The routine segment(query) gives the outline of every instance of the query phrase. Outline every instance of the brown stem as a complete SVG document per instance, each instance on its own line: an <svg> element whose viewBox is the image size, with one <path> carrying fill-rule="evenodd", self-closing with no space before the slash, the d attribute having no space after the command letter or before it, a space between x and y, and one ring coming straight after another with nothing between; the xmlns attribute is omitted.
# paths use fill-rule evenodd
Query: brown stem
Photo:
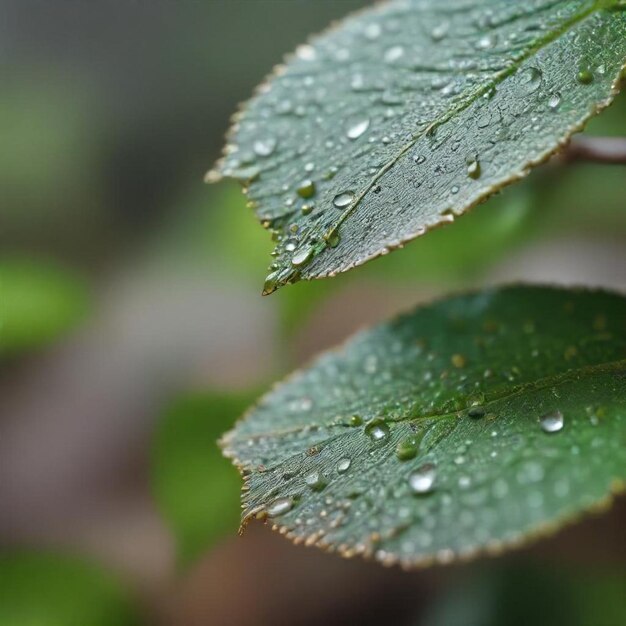
<svg viewBox="0 0 626 626"><path fill-rule="evenodd" d="M580 136L574 138L567 147L562 154L563 158L568 162L583 161L587 161L608 164L626 164L626 138L620 137L604 137Z"/></svg>

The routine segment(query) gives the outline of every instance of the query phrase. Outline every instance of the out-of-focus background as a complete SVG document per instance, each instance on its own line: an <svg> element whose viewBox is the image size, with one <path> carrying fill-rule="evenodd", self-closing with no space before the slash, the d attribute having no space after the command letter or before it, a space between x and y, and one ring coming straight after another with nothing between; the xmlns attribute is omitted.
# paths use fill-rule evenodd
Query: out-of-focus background
<svg viewBox="0 0 626 626"><path fill-rule="evenodd" d="M0 625L47 624L122 625L136 612L139 622L171 625L362 624L468 625L565 624L612 626L624 622L625 505L621 501L614 510L501 560L407 574L294 546L259 524L237 537L239 476L218 453L215 440L270 383L360 327L439 294L485 284L520 280L626 288L626 179L624 167L552 162L457 222L382 259L333 280L295 285L266 298L259 296L272 245L235 184L204 185L203 176L219 154L230 115L282 56L332 20L369 3L360 0L114 0L97 2L0 0L0 543ZM626 136L625 94L588 128L591 134ZM34 611L30 617L5 607L18 597Z"/></svg>

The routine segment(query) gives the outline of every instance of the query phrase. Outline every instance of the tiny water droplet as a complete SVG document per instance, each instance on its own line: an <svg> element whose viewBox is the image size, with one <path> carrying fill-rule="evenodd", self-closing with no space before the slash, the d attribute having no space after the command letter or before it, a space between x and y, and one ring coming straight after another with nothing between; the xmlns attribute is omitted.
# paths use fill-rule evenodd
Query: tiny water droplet
<svg viewBox="0 0 626 626"><path fill-rule="evenodd" d="M311 213L313 211L314 205L312 204L305 204L301 206L301 211L303 215L307 215Z"/></svg>
<svg viewBox="0 0 626 626"><path fill-rule="evenodd" d="M358 415L353 415L349 418L349 422L350 426L356 427L362 425L363 421L363 419Z"/></svg>
<svg viewBox="0 0 626 626"><path fill-rule="evenodd" d="M550 109L555 110L558 108L561 102L561 97L560 93L556 92L555 92L550 95L550 97L548 101L548 105Z"/></svg>
<svg viewBox="0 0 626 626"><path fill-rule="evenodd" d="M278 142L275 139L271 138L257 140L254 144L253 147L254 152L259 156L263 157L267 157L271 155L274 151Z"/></svg>
<svg viewBox="0 0 626 626"><path fill-rule="evenodd" d="M384 55L384 60L388 63L392 63L396 61L401 58L404 54L404 48L401 46L393 46L386 51Z"/></svg>
<svg viewBox="0 0 626 626"><path fill-rule="evenodd" d="M594 76L592 72L587 68L583 68L578 71L577 78L578 82L584 85L587 85L593 82Z"/></svg>
<svg viewBox="0 0 626 626"><path fill-rule="evenodd" d="M467 159L467 174L469 178L476 180L481 176L481 167L480 162L475 158L471 157Z"/></svg>
<svg viewBox="0 0 626 626"><path fill-rule="evenodd" d="M334 227L329 231L325 234L324 238L330 247L334 248L338 246L341 240L341 238L338 227Z"/></svg>
<svg viewBox="0 0 626 626"><path fill-rule="evenodd" d="M477 41L476 45L477 49L481 50L485 50L493 48L497 42L497 38L495 34L486 34Z"/></svg>
<svg viewBox="0 0 626 626"><path fill-rule="evenodd" d="M409 485L415 494L423 494L430 493L433 489L436 478L436 466L431 463L426 463L412 473L409 477Z"/></svg>
<svg viewBox="0 0 626 626"><path fill-rule="evenodd" d="M308 179L302 182L297 188L297 192L300 197L307 199L313 196L316 190L315 183Z"/></svg>
<svg viewBox="0 0 626 626"><path fill-rule="evenodd" d="M297 267L304 265L310 261L313 255L313 247L308 245L303 247L294 254L291 261L292 265Z"/></svg>
<svg viewBox="0 0 626 626"><path fill-rule="evenodd" d="M387 438L389 434L389 428L383 420L379 418L375 418L366 425L365 430L365 434L369 436L372 441L377 442L381 442Z"/></svg>
<svg viewBox="0 0 626 626"><path fill-rule="evenodd" d="M435 41L441 41L446 35L449 29L449 22L442 22L434 27L431 32L431 38Z"/></svg>
<svg viewBox="0 0 626 626"><path fill-rule="evenodd" d="M355 197L353 192L349 191L348 192L344 192L337 195L335 197L333 200L333 203L336 208L342 209L347 207L351 204Z"/></svg>
<svg viewBox="0 0 626 626"><path fill-rule="evenodd" d="M469 417L474 419L478 419L484 416L485 414L485 410L483 407L477 406L472 406L468 411L468 415Z"/></svg>
<svg viewBox="0 0 626 626"><path fill-rule="evenodd" d="M327 482L324 476L318 471L313 471L305 476L305 482L312 490L317 491L321 491L327 486Z"/></svg>
<svg viewBox="0 0 626 626"><path fill-rule="evenodd" d="M340 459L337 464L337 469L338 473L342 474L347 472L349 469L351 465L351 460L347 457L343 457L345 458Z"/></svg>
<svg viewBox="0 0 626 626"><path fill-rule="evenodd" d="M540 424L543 431L547 433L552 433L559 432L564 426L564 416L560 411L556 410L556 411L551 412L544 415L540 418Z"/></svg>
<svg viewBox="0 0 626 626"><path fill-rule="evenodd" d="M280 498L276 500L267 508L267 512L268 516L273 517L282 515L290 511L293 507L294 503L292 498L289 497L285 498Z"/></svg>
<svg viewBox="0 0 626 626"><path fill-rule="evenodd" d="M370 124L370 120L366 118L359 120L350 125L347 131L347 137L352 140L355 140L362 136L367 130Z"/></svg>
<svg viewBox="0 0 626 626"><path fill-rule="evenodd" d="M466 366L467 361L465 356L461 354L453 354L451 358L451 362L453 366L457 368L462 368Z"/></svg>
<svg viewBox="0 0 626 626"><path fill-rule="evenodd" d="M540 87L542 80L542 74L541 70L536 67L530 67L523 70L521 74L520 82L523 87L525 92L530 93L534 92Z"/></svg>

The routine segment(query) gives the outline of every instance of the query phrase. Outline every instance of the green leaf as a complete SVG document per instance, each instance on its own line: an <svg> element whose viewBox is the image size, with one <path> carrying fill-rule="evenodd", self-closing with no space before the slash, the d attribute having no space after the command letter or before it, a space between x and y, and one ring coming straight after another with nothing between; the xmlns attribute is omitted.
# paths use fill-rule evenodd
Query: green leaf
<svg viewBox="0 0 626 626"><path fill-rule="evenodd" d="M233 424L236 418L251 401L252 394L196 393L181 397L170 406L158 426L155 436L153 459L153 486L158 504L171 526L177 538L179 555L183 562L188 562L210 546L216 539L236 527L240 512L237 490L239 479L236 472L222 455L217 444L217 439L222 432Z"/></svg>
<svg viewBox="0 0 626 626"><path fill-rule="evenodd" d="M395 0L358 13L298 50L236 117L224 158L207 179L216 181L222 174L242 180L260 221L274 233L277 245L264 293L296 280L332 276L400 246L437 225L446 224L505 185L525 176L531 167L545 160L592 116L612 101L626 57L626 12L624 3L605 0L536 0L512 3L507 0L432 2L421 0Z"/></svg>
<svg viewBox="0 0 626 626"><path fill-rule="evenodd" d="M90 564L71 557L21 552L2 556L0 560L0 624L14 626L128 626L138 624L138 617L128 593L109 574Z"/></svg>
<svg viewBox="0 0 626 626"><path fill-rule="evenodd" d="M240 468L245 478L243 522L255 517L270 517L274 526L294 539L352 555L362 553L387 564L397 562L409 567L464 558L485 551L496 552L555 529L588 509L609 503L611 491L623 489L626 470L626 299L609 293L536 287L510 287L444 300L357 335L340 350L322 355L308 370L295 374L268 394L223 440L224 451Z"/></svg>
<svg viewBox="0 0 626 626"><path fill-rule="evenodd" d="M73 274L50 263L37 263L29 260L13 258L0 259L0 355L6 356L33 349L53 341L76 324L84 315L87 309L87 294L83 283Z"/></svg>

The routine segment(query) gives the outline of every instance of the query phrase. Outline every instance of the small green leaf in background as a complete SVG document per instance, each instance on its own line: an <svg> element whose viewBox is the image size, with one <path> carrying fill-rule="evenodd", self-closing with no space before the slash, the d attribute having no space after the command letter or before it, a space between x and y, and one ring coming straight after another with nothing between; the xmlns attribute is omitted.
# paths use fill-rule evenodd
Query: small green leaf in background
<svg viewBox="0 0 626 626"><path fill-rule="evenodd" d="M0 556L0 624L8 626L134 626L140 622L128 592L108 573L91 564L72 557L33 553L13 553Z"/></svg>
<svg viewBox="0 0 626 626"><path fill-rule="evenodd" d="M437 225L446 224L502 187L519 179L554 152L591 117L610 103L616 93L619 75L626 62L626 6L615 0L532 0L514 3L504 0L470 3L460 0L440 4L421 0L394 0L359 13L300 48L238 115L223 160L207 179L216 180L225 175L241 180L262 224L273 232L277 245L264 292L298 280L333 276L400 246Z"/></svg>
<svg viewBox="0 0 626 626"><path fill-rule="evenodd" d="M591 508L608 505L612 491L623 490L626 477L626 298L606 292L536 287L508 287L443 300L356 335L340 350L322 355L311 367L292 376L268 394L224 437L223 447L245 476L243 520L270 517L272 524L297 542L304 541L348 555L363 554L386 564L398 563L410 567L470 557L483 551L497 552L556 529Z"/></svg>
<svg viewBox="0 0 626 626"><path fill-rule="evenodd" d="M88 300L85 286L80 279L72 273L49 262L35 262L30 260L15 258L2 258L0 262L0 355L11 355L21 352L34 349L51 342L67 331L83 318L86 312Z"/></svg>
<svg viewBox="0 0 626 626"><path fill-rule="evenodd" d="M239 494L240 481L237 473L223 456L217 444L217 440L224 430L232 425L253 399L254 395L249 393L229 394L208 392L192 394L179 398L170 406L157 426L153 452L153 486L158 504L176 536L180 559L187 563L224 534L237 532L240 513Z"/></svg>

